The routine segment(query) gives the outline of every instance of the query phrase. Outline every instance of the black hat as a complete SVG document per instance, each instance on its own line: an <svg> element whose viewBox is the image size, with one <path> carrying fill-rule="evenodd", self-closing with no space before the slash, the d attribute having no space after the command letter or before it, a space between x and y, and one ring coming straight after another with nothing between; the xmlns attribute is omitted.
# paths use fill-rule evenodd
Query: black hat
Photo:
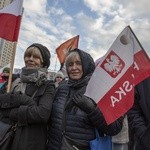
<svg viewBox="0 0 150 150"><path fill-rule="evenodd" d="M5 72L10 73L10 68L9 67L5 67L3 70L3 74Z"/></svg>
<svg viewBox="0 0 150 150"><path fill-rule="evenodd" d="M48 68L50 65L50 56L51 58L50 52L47 47L46 47L41 44L37 43L34 43L27 48L28 49L30 47L36 47L40 50L43 60L43 67Z"/></svg>

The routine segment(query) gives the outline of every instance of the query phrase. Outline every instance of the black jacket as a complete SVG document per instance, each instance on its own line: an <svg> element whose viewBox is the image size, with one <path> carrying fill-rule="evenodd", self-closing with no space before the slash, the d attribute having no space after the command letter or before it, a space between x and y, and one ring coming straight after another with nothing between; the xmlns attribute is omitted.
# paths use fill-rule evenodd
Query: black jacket
<svg viewBox="0 0 150 150"><path fill-rule="evenodd" d="M72 139L76 141L76 143L81 143L82 147L81 150L88 150L90 149L89 145L89 141L94 139L95 137L95 128L97 128L102 136L105 132L105 134L112 135L114 135L118 133L121 130L122 126L122 119L119 119L115 122L108 126L107 125L105 120L102 114L98 108L99 107L95 107L92 112L88 114L79 107L73 100L74 93L75 94L80 93L84 94L85 92L86 87L90 78L91 74L94 70L94 65L90 57L81 51L79 51L79 54L81 58L82 63L84 63L84 65L82 65L84 74L81 80L74 82L69 80L60 85L57 90L56 93L54 100L53 105L50 122L49 121L48 142L47 149L50 150L60 150L62 145L62 140L63 136L62 131L62 124L64 109L66 112L66 126L65 124L66 130L65 135L69 136Z"/></svg>
<svg viewBox="0 0 150 150"><path fill-rule="evenodd" d="M12 146L11 150L45 150L46 148L47 134L47 122L49 118L51 111L55 87L53 82L51 82L47 81L47 82L39 87L35 86L35 84L29 84L26 89L25 94L14 93L14 94L9 93L9 94L0 95L1 100L5 96L5 100L1 101L1 109L6 110L11 110L10 113L9 117L11 121L16 122L17 122L17 128ZM34 98L31 98L33 94L36 91Z"/></svg>
<svg viewBox="0 0 150 150"><path fill-rule="evenodd" d="M135 87L135 99L133 107L129 112L128 114L129 124L130 126L133 130L135 134L136 139L135 144L136 142L136 150L150 150L150 143L149 145L150 137L150 78L147 78Z"/></svg>

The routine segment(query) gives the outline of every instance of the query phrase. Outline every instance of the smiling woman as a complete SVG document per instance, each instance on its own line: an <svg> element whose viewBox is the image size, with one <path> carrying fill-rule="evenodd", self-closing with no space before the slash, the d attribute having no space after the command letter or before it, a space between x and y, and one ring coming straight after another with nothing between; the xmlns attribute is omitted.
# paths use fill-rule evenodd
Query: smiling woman
<svg viewBox="0 0 150 150"><path fill-rule="evenodd" d="M82 76L83 75L82 64L79 54L76 52L72 52L66 59L66 66L68 74L69 77L74 80L79 80Z"/></svg>
<svg viewBox="0 0 150 150"><path fill-rule="evenodd" d="M29 47L26 51L24 55L25 64L27 68L42 67L43 61L42 56L40 50L36 47Z"/></svg>
<svg viewBox="0 0 150 150"><path fill-rule="evenodd" d="M46 150L46 134L47 124L51 111L53 99L54 94L55 86L53 82L47 80L47 69L50 64L50 53L48 49L43 45L38 43L34 43L26 49L24 56L25 65L22 69L19 79L18 77L12 84L12 88L10 93L0 94L0 116L2 116L1 121L5 121L7 123L14 124L18 124L16 129L14 139L10 150Z"/></svg>
<svg viewBox="0 0 150 150"><path fill-rule="evenodd" d="M72 150L70 149L90 150L90 141L95 139L95 129L96 127L101 135L107 134L108 135L114 135L118 133L121 129L122 125L122 118L120 118L108 126L101 112L94 101L88 97L84 95L87 85L93 73L95 68L95 64L93 58L87 53L79 49L75 49L70 51L67 57L65 62L68 75L68 80L59 85L56 91L53 106L52 112L49 124L48 139L48 150Z"/></svg>

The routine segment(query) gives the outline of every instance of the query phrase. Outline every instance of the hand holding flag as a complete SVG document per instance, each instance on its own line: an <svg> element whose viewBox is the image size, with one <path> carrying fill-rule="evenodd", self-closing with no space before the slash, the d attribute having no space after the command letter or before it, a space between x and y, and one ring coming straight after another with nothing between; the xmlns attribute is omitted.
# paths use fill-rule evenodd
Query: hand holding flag
<svg viewBox="0 0 150 150"><path fill-rule="evenodd" d="M150 61L144 50L135 35L132 30L128 25L119 35L112 45L107 53L103 58L101 62L97 66L90 80L86 90L85 95L91 98L95 101L102 112L104 116L107 123L110 124L123 115L132 107L134 100L134 86L146 78L150 76Z"/></svg>

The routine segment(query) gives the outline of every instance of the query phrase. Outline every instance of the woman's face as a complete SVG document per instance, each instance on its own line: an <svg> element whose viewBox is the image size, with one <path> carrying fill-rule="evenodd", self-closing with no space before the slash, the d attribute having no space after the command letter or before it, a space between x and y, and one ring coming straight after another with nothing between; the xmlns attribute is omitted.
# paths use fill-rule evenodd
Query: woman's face
<svg viewBox="0 0 150 150"><path fill-rule="evenodd" d="M82 65L80 57L78 53L72 52L74 53L69 54L73 56L67 56L71 58L68 59L67 65L67 69L69 77L74 80L78 80L82 77L83 73Z"/></svg>
<svg viewBox="0 0 150 150"><path fill-rule="evenodd" d="M35 49L34 52L30 51L30 52L25 53L24 62L25 60L25 66L28 68L32 69L33 68L37 68L42 67L41 55L39 50L37 48L37 53Z"/></svg>
<svg viewBox="0 0 150 150"><path fill-rule="evenodd" d="M58 76L55 78L55 82L59 83L60 82L64 79L60 76Z"/></svg>

